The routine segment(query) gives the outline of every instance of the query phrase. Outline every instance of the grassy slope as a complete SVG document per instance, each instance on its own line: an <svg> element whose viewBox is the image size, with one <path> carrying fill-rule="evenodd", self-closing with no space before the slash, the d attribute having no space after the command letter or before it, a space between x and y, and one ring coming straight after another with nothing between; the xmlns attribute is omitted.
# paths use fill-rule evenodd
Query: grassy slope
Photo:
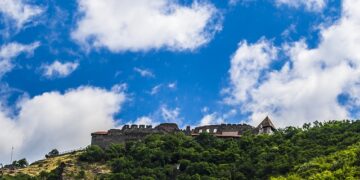
<svg viewBox="0 0 360 180"><path fill-rule="evenodd" d="M32 176L38 176L40 172L44 171L49 172L53 170L58 167L60 163L64 162L66 164L64 174L64 176L69 178L77 176L81 172L79 171L84 171L87 179L93 179L98 174L109 173L110 171L109 167L105 164L97 163L88 164L90 163L80 162L78 161L78 157L83 151L79 151L72 154L67 154L63 155L42 160L37 161L25 168L19 169L12 171L8 170L4 172L4 175L8 175L13 176L21 173L26 174Z"/></svg>

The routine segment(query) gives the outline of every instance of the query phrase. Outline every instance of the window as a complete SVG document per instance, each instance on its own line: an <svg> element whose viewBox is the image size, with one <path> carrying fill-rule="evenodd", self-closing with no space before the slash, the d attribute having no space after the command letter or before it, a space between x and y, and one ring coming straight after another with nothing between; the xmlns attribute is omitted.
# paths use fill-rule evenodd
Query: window
<svg viewBox="0 0 360 180"><path fill-rule="evenodd" d="M202 129L201 130L200 128L199 133L202 133Z"/></svg>

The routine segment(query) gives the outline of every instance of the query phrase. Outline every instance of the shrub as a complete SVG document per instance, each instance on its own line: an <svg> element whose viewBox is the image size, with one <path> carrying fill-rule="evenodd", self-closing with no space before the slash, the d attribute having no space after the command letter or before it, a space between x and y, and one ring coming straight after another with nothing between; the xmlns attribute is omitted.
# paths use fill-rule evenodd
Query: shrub
<svg viewBox="0 0 360 180"><path fill-rule="evenodd" d="M59 155L59 151L56 149L51 150L48 154L45 155L46 159L47 158Z"/></svg>
<svg viewBox="0 0 360 180"><path fill-rule="evenodd" d="M101 161L105 159L105 153L103 149L96 145L91 145L86 148L85 152L80 155L79 158L81 161L92 162L97 162Z"/></svg>

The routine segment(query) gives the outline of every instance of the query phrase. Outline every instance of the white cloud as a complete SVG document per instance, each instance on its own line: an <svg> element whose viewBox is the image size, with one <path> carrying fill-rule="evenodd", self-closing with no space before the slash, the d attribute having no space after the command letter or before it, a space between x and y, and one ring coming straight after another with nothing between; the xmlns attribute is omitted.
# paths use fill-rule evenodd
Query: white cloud
<svg viewBox="0 0 360 180"><path fill-rule="evenodd" d="M201 110L203 114L204 113L205 113L201 119L199 125L197 126L211 125L216 124L220 124L224 123L237 114L237 110L236 109L232 109L227 112L223 113L216 112L210 113L209 114L209 109L206 107L205 107Z"/></svg>
<svg viewBox="0 0 360 180"><path fill-rule="evenodd" d="M229 5L235 6L234 5L238 4L240 0L229 0L228 4L229 2Z"/></svg>
<svg viewBox="0 0 360 180"><path fill-rule="evenodd" d="M9 118L2 108L1 107L0 116L0 121L1 125L0 130L0 163L5 164L10 163L9 160L10 162L9 156L11 152L12 146L16 147L16 148L21 146L22 142L23 142L24 136L21 131L17 126L16 122Z"/></svg>
<svg viewBox="0 0 360 180"><path fill-rule="evenodd" d="M54 148L58 148L61 151L75 149L80 147L84 147L90 144L91 138L90 133L99 130L106 130L115 126L113 116L119 112L126 98L125 94L122 92L109 91L98 88L88 86L69 90L63 94L56 92L47 92L29 99L26 99L18 103L19 111L18 116L10 118L1 108L0 115L0 163L8 163L12 145L15 148L14 159L25 157L32 161L43 157L49 151Z"/></svg>
<svg viewBox="0 0 360 180"><path fill-rule="evenodd" d="M175 82L171 82L173 83L168 83L168 84L164 86L163 84L159 84L153 87L149 93L150 95L154 95L159 93L161 89L175 90L177 87L177 83Z"/></svg>
<svg viewBox="0 0 360 180"><path fill-rule="evenodd" d="M130 124L145 125L150 125L155 126L161 123L162 122L177 123L178 125L182 125L182 120L184 119L180 117L180 108L176 108L178 107L172 109L165 105L161 105L156 111L151 113L151 114L145 116L141 116L139 117L134 121L129 121L124 124L126 124L132 125Z"/></svg>
<svg viewBox="0 0 360 180"><path fill-rule="evenodd" d="M220 124L224 122L224 119L221 117L217 115L219 114L215 113L211 113L213 114L208 114L204 115L200 121L199 127L200 126L211 125L216 124Z"/></svg>
<svg viewBox="0 0 360 180"><path fill-rule="evenodd" d="M39 42L35 42L27 45L14 42L1 46L0 49L0 77L1 77L6 73L10 71L11 71L14 66L13 62L12 64L12 59L18 56L23 53L30 54L34 53L33 52L40 44Z"/></svg>
<svg viewBox="0 0 360 180"><path fill-rule="evenodd" d="M147 116L140 116L142 117L138 117L135 121L132 122L132 121L126 123L126 124L130 124L131 126L131 124L144 125L150 125L155 126L159 124L160 124L160 123L154 120L153 117Z"/></svg>
<svg viewBox="0 0 360 180"><path fill-rule="evenodd" d="M136 119L138 120L135 121L135 125L136 124L151 125L154 124L153 119L150 119L152 118L145 116L143 116Z"/></svg>
<svg viewBox="0 0 360 180"><path fill-rule="evenodd" d="M161 105L161 109L160 107L162 117L165 121L166 122L173 122L177 123L181 120L180 115L180 108L177 107L173 109L168 108L167 106L163 105L162 107Z"/></svg>
<svg viewBox="0 0 360 180"><path fill-rule="evenodd" d="M224 114L222 115L223 119L227 120L229 118L233 117L238 113L236 109L232 109L230 110Z"/></svg>
<svg viewBox="0 0 360 180"><path fill-rule="evenodd" d="M278 6L285 5L289 6L290 7L296 8L305 7L306 10L310 11L319 12L324 8L326 7L327 1L328 0L277 0L275 1Z"/></svg>
<svg viewBox="0 0 360 180"><path fill-rule="evenodd" d="M246 5L253 2L255 2L258 0L228 0L228 4L231 6L234 6L239 4L242 5Z"/></svg>
<svg viewBox="0 0 360 180"><path fill-rule="evenodd" d="M69 62L61 63L60 61L56 60L51 64L46 64L42 65L43 73L44 76L48 78L61 78L66 77L76 70L78 68L79 64L78 62Z"/></svg>
<svg viewBox="0 0 360 180"><path fill-rule="evenodd" d="M193 50L209 42L215 33L221 29L219 14L218 10L212 5L208 3L201 3L196 1L190 6L181 5L177 1L169 0L159 0L155 1L141 0L134 0L130 1L124 0L78 0L79 12L83 15L78 22L76 28L72 33L72 37L81 44L87 47L96 47L94 48L104 47L113 52L134 51L148 51L146 50L165 48L176 51L189 50Z"/></svg>
<svg viewBox="0 0 360 180"><path fill-rule="evenodd" d="M134 70L134 71L138 73L143 77L147 77L152 78L156 76L151 72L151 71L147 69L143 69L135 67Z"/></svg>
<svg viewBox="0 0 360 180"><path fill-rule="evenodd" d="M162 86L162 84L160 84L155 86L151 89L150 94L150 95L154 95L158 93L160 90Z"/></svg>
<svg viewBox="0 0 360 180"><path fill-rule="evenodd" d="M290 36L295 33L297 33L297 25L295 24L290 24L290 26L281 33L281 35L282 37L287 39L292 37Z"/></svg>
<svg viewBox="0 0 360 180"><path fill-rule="evenodd" d="M209 107L206 106L202 108L201 111L203 113L207 113L209 111Z"/></svg>
<svg viewBox="0 0 360 180"><path fill-rule="evenodd" d="M168 86L169 89L176 89L177 87L177 83L175 82L171 82L173 83L169 83Z"/></svg>
<svg viewBox="0 0 360 180"><path fill-rule="evenodd" d="M0 49L0 58L5 59L9 59L13 58L17 56L21 53L32 53L40 44L39 42L35 42L31 44L26 45L14 42L15 43L10 43L2 46Z"/></svg>
<svg viewBox="0 0 360 180"><path fill-rule="evenodd" d="M270 64L271 60L276 58L277 50L271 43L264 39L261 39L260 41L254 44L250 45L245 41L239 42L239 47L233 56L231 60L230 76L231 82L233 86L232 93L233 97L226 100L230 103L232 101L237 102L246 100L248 97L248 91L255 87L262 71L268 68L269 63Z"/></svg>
<svg viewBox="0 0 360 180"><path fill-rule="evenodd" d="M32 18L35 16L40 15L43 11L43 9L38 6L31 5L27 4L24 0L1 0L0 3L0 14L3 14L4 16L13 20L16 22L16 26L19 28L21 27Z"/></svg>
<svg viewBox="0 0 360 180"><path fill-rule="evenodd" d="M124 83L122 83L118 84L113 85L112 89L111 87L111 91L119 93L127 91L128 87L128 84Z"/></svg>
<svg viewBox="0 0 360 180"><path fill-rule="evenodd" d="M252 64L262 64L265 66L255 66L254 71L248 71L247 66L240 66L236 62L241 61L246 64L247 60L242 58L236 60L238 51L246 47L250 47L256 53L255 49L263 44L263 40L252 45L241 44L232 61L232 66L230 70L231 81L231 85L229 89L230 97L226 98L227 102L238 103L240 105L242 112L250 112L254 124L258 124L266 115L270 115L274 120L275 124L280 126L293 125L301 125L306 122L311 122L317 120L321 121L325 120L349 118L353 117L349 110L357 106L360 98L360 93L354 89L359 89L360 75L360 55L358 52L360 45L360 1L354 0L344 0L342 15L340 19L329 26L322 28L320 32L320 41L318 46L314 48L309 48L303 39L294 43L285 44L281 49L288 55L288 61L282 66L280 70L270 70L269 67L272 56L264 56L266 60L257 58L252 58ZM350 101L343 105L338 102L338 96L346 93L350 97ZM235 73L238 73L238 79L232 77ZM256 54L263 56L263 50Z"/></svg>

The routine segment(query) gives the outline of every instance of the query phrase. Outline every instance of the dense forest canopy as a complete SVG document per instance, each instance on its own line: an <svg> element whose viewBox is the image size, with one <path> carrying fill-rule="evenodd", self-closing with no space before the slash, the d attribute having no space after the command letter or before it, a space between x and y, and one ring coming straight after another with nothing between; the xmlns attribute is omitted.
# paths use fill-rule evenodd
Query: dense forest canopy
<svg viewBox="0 0 360 180"><path fill-rule="evenodd" d="M315 179L325 178L332 179L360 179L360 121L344 121L315 122L311 124L304 124L302 128L290 127L278 130L272 135L255 135L249 132L237 139L220 139L206 133L194 138L181 133L161 135L157 134L151 135L140 141L131 141L124 144L114 144L105 150L97 146L89 146L79 157L79 161L91 163L100 162L108 164L111 168L112 173L100 175L99 179L202 179ZM47 178L46 174L42 176Z"/></svg>

